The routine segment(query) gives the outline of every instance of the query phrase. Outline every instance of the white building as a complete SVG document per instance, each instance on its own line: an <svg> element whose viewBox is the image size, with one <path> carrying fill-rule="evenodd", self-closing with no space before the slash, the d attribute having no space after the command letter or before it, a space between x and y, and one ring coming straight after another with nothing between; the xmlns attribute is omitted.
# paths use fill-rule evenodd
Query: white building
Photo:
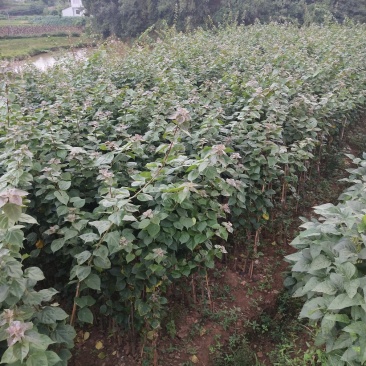
<svg viewBox="0 0 366 366"><path fill-rule="evenodd" d="M62 16L65 17L69 16L73 17L78 16L83 16L85 11L85 8L84 8L81 0L71 0L71 7L62 10Z"/></svg>

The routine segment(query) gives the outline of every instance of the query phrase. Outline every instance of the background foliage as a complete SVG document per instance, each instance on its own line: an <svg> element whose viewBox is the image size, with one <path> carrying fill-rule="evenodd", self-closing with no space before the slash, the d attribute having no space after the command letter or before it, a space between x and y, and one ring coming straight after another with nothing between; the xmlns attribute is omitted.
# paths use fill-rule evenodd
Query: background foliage
<svg viewBox="0 0 366 366"><path fill-rule="evenodd" d="M338 1L334 0L241 0L209 0L205 1L189 0L170 1L166 0L143 0L139 1L133 0L84 0L83 2L89 14L93 16L92 20L95 30L106 36L115 35L119 37L133 37L143 32L151 26L156 26L160 28L162 24L176 25L179 30L187 30L198 27L209 27L213 24L217 25L235 21L246 24L252 24L257 20L262 22L277 21L283 22L288 21L301 24L322 23L334 17L337 21L344 21L347 17L360 22L366 22L366 6L364 2L355 0Z"/></svg>

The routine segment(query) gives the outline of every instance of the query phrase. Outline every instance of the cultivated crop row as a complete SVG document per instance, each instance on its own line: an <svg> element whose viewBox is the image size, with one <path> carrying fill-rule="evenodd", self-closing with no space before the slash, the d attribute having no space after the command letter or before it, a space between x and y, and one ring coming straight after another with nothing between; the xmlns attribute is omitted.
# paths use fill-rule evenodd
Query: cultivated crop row
<svg viewBox="0 0 366 366"><path fill-rule="evenodd" d="M63 26L41 25L14 25L12 26L0 26L0 37L31 37L36 36L49 35L63 33L69 34L74 33L80 34L83 30L79 27L73 26Z"/></svg>
<svg viewBox="0 0 366 366"><path fill-rule="evenodd" d="M98 51L86 61L68 61L46 73L27 71L2 83L2 95L6 101L1 107L0 172L0 229L4 256L12 263L23 257L26 270L2 272L0 304L3 310L2 337L9 339L5 362L41 357L50 365L58 363L53 353L48 356L37 350L37 341L28 337L29 332L41 334L43 350L53 341L66 348L72 346L72 326L76 321L93 323L95 314L112 317L119 326L132 337L139 331L144 334L146 344L156 345L167 299L166 292L175 281L193 277L198 272L205 274L228 249L225 244L229 234L240 229L246 233L242 246L253 245L254 253L251 269L253 273L262 228L272 220L273 209L283 208L301 198L299 188L311 169L316 171L323 147L333 139L342 138L345 129L358 118L365 104L366 65L365 28L361 26L298 27L272 24L267 26L238 27L184 35L170 31L160 34L157 42L143 36L136 46L121 57L115 44ZM47 306L55 290L35 290L28 267L36 274L34 279L41 280L44 272L49 284L62 292L58 300L70 314L70 325L64 324L67 314L57 306ZM14 322L23 330L16 339L12 335ZM66 362L69 352L57 353ZM73 302L60 301L71 297Z"/></svg>

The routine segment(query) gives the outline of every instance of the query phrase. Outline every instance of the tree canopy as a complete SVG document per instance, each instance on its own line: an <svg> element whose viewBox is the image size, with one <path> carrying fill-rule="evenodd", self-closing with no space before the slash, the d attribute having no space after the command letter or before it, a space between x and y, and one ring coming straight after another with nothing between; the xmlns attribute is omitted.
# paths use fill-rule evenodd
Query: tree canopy
<svg viewBox="0 0 366 366"><path fill-rule="evenodd" d="M300 24L312 22L322 23L327 18L333 17L338 21L342 21L347 17L363 23L366 19L366 3L358 0L239 0L179 0L175 1L167 0L82 0L89 15L93 15L93 24L95 29L106 37L113 34L119 37L134 37L153 25L158 25L164 21L169 25L175 24L181 30L214 23L219 24L234 20L241 23L252 24L258 19L262 22L273 20L282 22L291 20Z"/></svg>

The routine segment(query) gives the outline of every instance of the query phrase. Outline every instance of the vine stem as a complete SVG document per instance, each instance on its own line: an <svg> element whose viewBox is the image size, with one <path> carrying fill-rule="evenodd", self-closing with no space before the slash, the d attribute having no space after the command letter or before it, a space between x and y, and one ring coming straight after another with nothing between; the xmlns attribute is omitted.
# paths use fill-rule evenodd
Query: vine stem
<svg viewBox="0 0 366 366"><path fill-rule="evenodd" d="M78 281L76 289L76 293L74 298L74 302L71 316L70 321L70 325L72 326L74 325L76 313L77 305L75 301L79 296L80 294L80 281Z"/></svg>
<svg viewBox="0 0 366 366"><path fill-rule="evenodd" d="M287 164L285 165L284 174L283 184L282 186L281 201L282 207L285 208L286 206L286 199L287 197L286 193L287 185L286 178L288 174L288 166Z"/></svg>
<svg viewBox="0 0 366 366"><path fill-rule="evenodd" d="M5 85L6 100L7 116L7 120L8 128L10 128L10 110L9 101L8 92L9 86L7 82Z"/></svg>
<svg viewBox="0 0 366 366"><path fill-rule="evenodd" d="M206 271L205 277L206 281L207 291L208 298L210 305L211 310L213 313L214 309L214 306L211 295L211 291L210 290L208 277L207 270Z"/></svg>
<svg viewBox="0 0 366 366"><path fill-rule="evenodd" d="M193 303L196 304L197 302L196 290L195 285L195 278L194 274L193 274L191 282L192 289Z"/></svg>
<svg viewBox="0 0 366 366"><path fill-rule="evenodd" d="M254 249L253 247L254 253L254 259L252 260L249 273L250 279L252 279L254 268L254 264L256 257L257 259L258 250L259 236L260 232L260 228L256 230L254 244Z"/></svg>

